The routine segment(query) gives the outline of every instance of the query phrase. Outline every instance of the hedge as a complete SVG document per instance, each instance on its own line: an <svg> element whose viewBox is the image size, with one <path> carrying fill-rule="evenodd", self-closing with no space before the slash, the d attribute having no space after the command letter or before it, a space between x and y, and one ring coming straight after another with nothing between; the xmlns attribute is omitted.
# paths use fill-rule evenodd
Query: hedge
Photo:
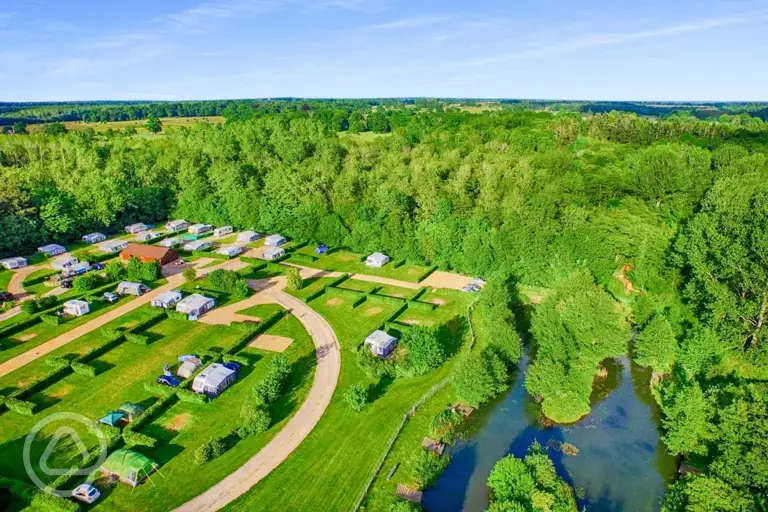
<svg viewBox="0 0 768 512"><path fill-rule="evenodd" d="M402 267L405 263L405 260L403 259L399 259L401 260L397 260L392 263L392 267L395 269Z"/></svg>
<svg viewBox="0 0 768 512"><path fill-rule="evenodd" d="M122 435L123 440L128 448L131 448L137 446L144 446L152 449L157 446L158 440L152 436L131 430L126 429Z"/></svg>
<svg viewBox="0 0 768 512"><path fill-rule="evenodd" d="M224 362L235 362L241 365L246 366L250 366L250 359L246 357L232 354L224 354L222 358Z"/></svg>
<svg viewBox="0 0 768 512"><path fill-rule="evenodd" d="M4 404L5 407L14 412L27 416L34 416L37 405L31 402L15 398L9 398L11 397L5 399Z"/></svg>
<svg viewBox="0 0 768 512"><path fill-rule="evenodd" d="M417 290L410 296L409 295L408 300L413 301L415 301L419 299L427 290L427 288L422 286Z"/></svg>
<svg viewBox="0 0 768 512"><path fill-rule="evenodd" d="M292 258L298 261L302 261L311 263L316 261L318 259L316 256L308 254L296 252L292 252Z"/></svg>
<svg viewBox="0 0 768 512"><path fill-rule="evenodd" d="M208 399L205 395L199 394L187 389L177 389L176 394L179 400L183 402L202 405L208 403Z"/></svg>
<svg viewBox="0 0 768 512"><path fill-rule="evenodd" d="M116 329L102 328L100 332L104 337L111 340L122 336L123 332L119 330Z"/></svg>
<svg viewBox="0 0 768 512"><path fill-rule="evenodd" d="M73 361L70 366L74 372L80 375L90 377L94 377L98 374L96 368L88 364L76 361Z"/></svg>
<svg viewBox="0 0 768 512"><path fill-rule="evenodd" d="M39 490L34 486L22 481L0 476L0 489L7 489L11 494L20 498L25 502L30 502L34 498L34 494Z"/></svg>
<svg viewBox="0 0 768 512"><path fill-rule="evenodd" d="M333 294L353 299L357 299L361 296L366 296L365 292L354 290L334 287L328 286L326 289L326 293L333 295Z"/></svg>
<svg viewBox="0 0 768 512"><path fill-rule="evenodd" d="M420 282L427 278L427 277L438 269L438 267L436 266L432 266L425 271L421 274L416 277L418 278L414 281L416 282Z"/></svg>
<svg viewBox="0 0 768 512"><path fill-rule="evenodd" d="M224 354L235 354L244 348L251 340L254 336L270 327L285 315L284 311L279 310L274 312L264 319L253 328L247 332L242 336L225 351Z"/></svg>
<svg viewBox="0 0 768 512"><path fill-rule="evenodd" d="M304 300L305 303L308 303L325 294L326 290L327 287L323 287L308 295Z"/></svg>
<svg viewBox="0 0 768 512"><path fill-rule="evenodd" d="M214 249L209 249L209 251L192 251L190 255L204 258L208 258L220 260L229 260L230 258L229 256L217 253L212 250Z"/></svg>
<svg viewBox="0 0 768 512"><path fill-rule="evenodd" d="M60 368L52 371L37 380L30 383L18 389L9 395L7 399L19 399L21 400L34 394L54 382L58 380L71 371L70 368Z"/></svg>
<svg viewBox="0 0 768 512"><path fill-rule="evenodd" d="M396 310L385 322L391 322L393 321L401 314L406 310L408 306L405 302L401 307Z"/></svg>
<svg viewBox="0 0 768 512"><path fill-rule="evenodd" d="M398 331L403 333L412 327L411 325L388 321L383 324L381 329L387 332L394 331Z"/></svg>
<svg viewBox="0 0 768 512"><path fill-rule="evenodd" d="M99 424L93 425L93 429L101 431L105 438L106 439L108 448L113 448L116 443L116 440L121 440L122 434L120 428L114 426L108 425L101 423L97 423Z"/></svg>
<svg viewBox="0 0 768 512"><path fill-rule="evenodd" d="M171 309L168 309L164 311L169 319L178 320L188 320L188 315Z"/></svg>
<svg viewBox="0 0 768 512"><path fill-rule="evenodd" d="M327 287L336 287L338 286L349 278L349 274L345 273L327 285Z"/></svg>
<svg viewBox="0 0 768 512"><path fill-rule="evenodd" d="M171 392L171 394L165 397L161 398L151 406L145 410L146 411L131 423L125 427L124 431L136 431L152 421L163 411L177 401L178 399L174 388L168 388ZM147 385L145 382L145 389Z"/></svg>
<svg viewBox="0 0 768 512"><path fill-rule="evenodd" d="M55 315L47 314L43 314L40 318L42 322L43 323L47 325L56 326L61 324L61 317Z"/></svg>
<svg viewBox="0 0 768 512"><path fill-rule="evenodd" d="M0 328L0 338L4 338L9 337L27 328L37 324L41 321L40 314L36 314L23 321L19 322Z"/></svg>
<svg viewBox="0 0 768 512"><path fill-rule="evenodd" d="M367 295L361 295L363 296L359 297L356 301L352 303L352 307L353 309L356 308L367 301Z"/></svg>
<svg viewBox="0 0 768 512"><path fill-rule="evenodd" d="M401 298L375 294L369 294L368 296L376 299L376 300L387 304L399 306L406 304L406 299Z"/></svg>
<svg viewBox="0 0 768 512"><path fill-rule="evenodd" d="M53 494L49 494L39 490L32 499L30 509L39 512L76 512L80 510L80 506L76 502L65 499Z"/></svg>
<svg viewBox="0 0 768 512"><path fill-rule="evenodd" d="M118 331L118 336L112 339L110 339L101 345L94 348L76 358L73 362L84 363L90 361L111 350L125 341L124 334Z"/></svg>
<svg viewBox="0 0 768 512"><path fill-rule="evenodd" d="M138 345L144 346L148 346L150 342L148 336L132 333L126 333L125 337L128 342Z"/></svg>
<svg viewBox="0 0 768 512"><path fill-rule="evenodd" d="M416 310L433 311L437 306L436 304L411 300L407 302L409 308L412 308Z"/></svg>
<svg viewBox="0 0 768 512"><path fill-rule="evenodd" d="M164 309L152 309L152 315L135 326L131 328L129 332L134 333L138 333L138 332L154 325L158 323L167 316Z"/></svg>
<svg viewBox="0 0 768 512"><path fill-rule="evenodd" d="M62 272L51 269L50 268L50 272L45 273L41 273L41 275L34 277L28 277L23 280L22 285L24 288L35 285L40 284L48 280L51 277Z"/></svg>
<svg viewBox="0 0 768 512"><path fill-rule="evenodd" d="M155 396L164 397L168 397L174 395L175 389L171 387L154 382L144 382L144 389L150 393Z"/></svg>
<svg viewBox="0 0 768 512"><path fill-rule="evenodd" d="M50 357L45 360L46 365L58 370L66 368L70 366L70 361L64 359L59 357Z"/></svg>
<svg viewBox="0 0 768 512"><path fill-rule="evenodd" d="M259 267L258 270L262 270L261 269L266 267L266 265L265 261L257 258L250 257L244 256L240 256L240 260L244 262L255 266L253 270L257 270L256 269L255 267Z"/></svg>

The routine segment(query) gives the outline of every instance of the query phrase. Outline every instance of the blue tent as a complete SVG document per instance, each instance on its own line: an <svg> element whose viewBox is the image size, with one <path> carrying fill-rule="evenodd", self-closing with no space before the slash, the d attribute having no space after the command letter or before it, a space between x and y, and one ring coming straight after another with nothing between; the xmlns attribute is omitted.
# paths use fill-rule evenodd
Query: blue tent
<svg viewBox="0 0 768 512"><path fill-rule="evenodd" d="M328 246L326 245L320 245L316 248L315 253L318 254L323 254L327 252L328 248Z"/></svg>
<svg viewBox="0 0 768 512"><path fill-rule="evenodd" d="M106 416L99 420L99 422L110 426L117 426L121 420L122 420L126 417L126 413L119 411L113 411L106 415Z"/></svg>

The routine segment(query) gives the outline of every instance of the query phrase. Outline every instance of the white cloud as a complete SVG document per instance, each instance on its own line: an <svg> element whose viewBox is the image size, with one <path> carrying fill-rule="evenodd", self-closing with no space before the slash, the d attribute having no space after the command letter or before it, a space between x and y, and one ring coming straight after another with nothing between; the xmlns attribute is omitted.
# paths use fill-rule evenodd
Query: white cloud
<svg viewBox="0 0 768 512"><path fill-rule="evenodd" d="M390 21L374 25L372 25L372 28L381 29L400 29L420 27L439 24L451 18L447 16L421 16Z"/></svg>
<svg viewBox="0 0 768 512"><path fill-rule="evenodd" d="M687 33L708 30L723 27L744 24L755 20L755 17L741 16L735 16L696 21L641 31L625 33L600 33L538 47L533 49L468 60L460 62L456 65L463 67L476 67L563 53L581 49L616 45L645 40L667 37Z"/></svg>

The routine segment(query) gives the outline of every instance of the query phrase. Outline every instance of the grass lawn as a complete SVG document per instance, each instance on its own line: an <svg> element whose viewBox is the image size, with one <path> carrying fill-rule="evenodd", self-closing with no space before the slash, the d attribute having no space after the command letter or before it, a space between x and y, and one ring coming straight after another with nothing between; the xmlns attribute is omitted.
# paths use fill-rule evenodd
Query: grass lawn
<svg viewBox="0 0 768 512"><path fill-rule="evenodd" d="M429 267L407 264L395 268L393 261L381 268L370 268L365 265L364 261L360 261L361 255L345 251L339 251L324 255L313 262L304 261L292 257L285 261L289 263L331 271L365 274L417 283L419 278ZM314 246L310 245L295 251L299 253L314 255Z"/></svg>
<svg viewBox="0 0 768 512"><path fill-rule="evenodd" d="M9 270L0 270L0 292L7 291L10 282L13 275L13 272Z"/></svg>
<svg viewBox="0 0 768 512"><path fill-rule="evenodd" d="M282 398L270 407L274 423L270 430L262 435L237 441L224 455L200 468L194 465L194 450L202 443L216 435L225 436L238 425L241 405L255 383L263 377L270 359L274 357L274 353L248 348L244 352L255 364L241 372L242 379L216 399L204 406L178 402L161 416L144 428L143 432L154 436L162 441L158 449L142 451L149 457L162 464L160 477L152 478L155 485L147 484L135 489L122 485L108 491L96 509L128 511L141 510L169 510L196 496L241 466L277 434L305 399L311 385L315 364L314 347L310 337L296 317L288 316L269 329L267 333L293 338L294 342L284 353L292 363L292 375ZM215 333L208 333L208 339L216 339ZM219 330L229 330L225 326Z"/></svg>
<svg viewBox="0 0 768 512"><path fill-rule="evenodd" d="M394 494L399 483L411 484L412 464L414 458L422 449L422 442L425 437L429 437L430 427L433 417L456 401L454 387L450 385L444 388L424 404L408 422L395 443L380 472L374 481L364 504L365 510L369 512L390 512L392 505L400 500ZM396 465L398 466L391 479L387 480L390 473Z"/></svg>
<svg viewBox="0 0 768 512"><path fill-rule="evenodd" d="M265 262L267 266L259 270L255 270L253 265L239 271L237 273L244 278L250 280L266 279L282 275L286 272L287 268L279 264L270 262Z"/></svg>
<svg viewBox="0 0 768 512"><path fill-rule="evenodd" d="M102 133L111 128L114 130L123 130L129 127L135 128L139 134L149 134L146 125L147 120L135 120L131 121L98 122L92 123L79 121L67 122L62 123L68 130L81 131L91 128L98 133ZM217 116L210 116L206 117L182 117L160 118L163 124L163 128L182 126L191 126L198 122L203 122L205 121L217 124L223 123L223 117ZM28 127L30 133L44 132L46 124L33 124Z"/></svg>
<svg viewBox="0 0 768 512"><path fill-rule="evenodd" d="M342 363L339 385L330 406L315 429L291 456L265 479L225 510L235 511L274 510L277 502L281 511L334 510L351 510L392 434L406 412L419 397L449 374L457 357L452 358L441 368L425 376L409 379L386 380L375 383L364 374L356 362L355 348L396 309L395 305L370 301L352 310L350 299L323 295L309 305L328 320L338 337L341 345ZM350 385L357 382L372 385L372 401L360 414L351 410L343 400L343 394ZM441 315L447 319L463 315L471 298L457 296ZM306 289L327 284L328 278L313 281L296 295L303 298L312 292ZM451 326L459 339L467 335L461 321Z"/></svg>
<svg viewBox="0 0 768 512"><path fill-rule="evenodd" d="M81 317L73 317L56 326L39 322L9 337L0 339L0 341L5 349L0 352L0 363L4 362L35 348L46 342L87 322L133 299L135 297L125 297L111 304L101 300L95 300L90 304L91 312ZM28 316L23 312L16 316Z"/></svg>

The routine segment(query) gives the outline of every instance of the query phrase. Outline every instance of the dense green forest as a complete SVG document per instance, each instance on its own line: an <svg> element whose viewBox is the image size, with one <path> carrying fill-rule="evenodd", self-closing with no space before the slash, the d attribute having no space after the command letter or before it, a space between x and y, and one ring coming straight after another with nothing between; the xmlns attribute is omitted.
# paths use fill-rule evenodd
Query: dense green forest
<svg viewBox="0 0 768 512"><path fill-rule="evenodd" d="M316 241L361 252L383 251L398 259L489 277L492 282L513 282L549 288L550 293L531 315L533 363L525 380L529 393L541 399L545 415L558 422L572 422L589 412L589 392L602 360L629 353L639 364L653 368L652 387L663 411L664 440L671 453L683 455L703 472L684 477L670 491L663 507L666 511L697 510L760 510L768 506L768 245L768 123L742 114L705 121L681 114L663 120L616 112L583 116L578 113L508 109L474 114L456 109L387 106L365 111L332 103L313 110L311 106L260 111L232 106L225 125L201 124L148 137L71 132L58 135L0 135L0 255L27 254L43 242L73 240L92 230L115 230L134 221L161 221L170 217L280 233L294 239ZM341 130L391 132L375 138L337 135ZM462 372L484 371L482 362L460 366Z"/></svg>

